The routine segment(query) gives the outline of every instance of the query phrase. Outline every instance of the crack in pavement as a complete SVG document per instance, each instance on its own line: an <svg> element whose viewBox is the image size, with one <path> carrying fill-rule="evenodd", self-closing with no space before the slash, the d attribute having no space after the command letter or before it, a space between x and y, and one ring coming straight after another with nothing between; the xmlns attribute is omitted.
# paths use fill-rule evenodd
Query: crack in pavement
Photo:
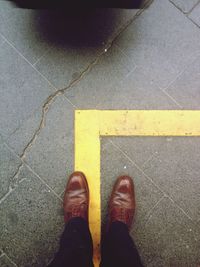
<svg viewBox="0 0 200 267"><path fill-rule="evenodd" d="M0 200L0 206L4 201L5 200L6 200L9 195L16 189L19 184L25 180L27 179L25 178L19 179L19 175L21 170L23 166L23 163L19 163L21 164L19 165L16 171L10 179L10 181L9 185L8 190Z"/></svg>
<svg viewBox="0 0 200 267"><path fill-rule="evenodd" d="M26 154L29 149L33 144L37 138L37 137L40 133L41 129L44 127L45 123L45 119L49 109L51 105L54 101L59 95L62 95L68 90L76 84L80 82L85 75L90 72L93 67L98 64L98 63L100 59L112 46L114 42L123 31L132 23L134 19L140 15L153 1L154 0L149 0L151 1L148 1L144 4L143 9L139 10L134 16L134 17L129 20L116 34L110 42L108 42L104 50L91 62L90 63L85 70L83 70L81 74L75 79L71 81L67 87L58 90L54 93L52 94L48 97L43 105L42 110L42 116L38 127L34 133L32 137L21 153L20 157L23 162L24 158L25 160Z"/></svg>
<svg viewBox="0 0 200 267"><path fill-rule="evenodd" d="M32 136L32 137L24 148L21 154L20 155L21 163L18 167L15 173L10 180L9 190L8 191L0 200L0 204L14 191L20 182L19 180L18 182L18 177L23 166L24 161L27 153L35 142L45 124L45 122L46 116L52 104L58 96L62 95L68 90L76 84L80 82L85 75L89 73L94 66L97 65L100 59L113 45L115 41L128 26L140 15L144 12L144 10L150 6L154 0L146 0L148 1L144 1L144 3L141 9L136 12L133 17L124 24L123 25L116 33L112 40L108 41L103 51L82 71L78 77L70 82L69 85L63 88L56 91L47 98L44 103L42 107L42 113L40 122L37 128L34 132Z"/></svg>

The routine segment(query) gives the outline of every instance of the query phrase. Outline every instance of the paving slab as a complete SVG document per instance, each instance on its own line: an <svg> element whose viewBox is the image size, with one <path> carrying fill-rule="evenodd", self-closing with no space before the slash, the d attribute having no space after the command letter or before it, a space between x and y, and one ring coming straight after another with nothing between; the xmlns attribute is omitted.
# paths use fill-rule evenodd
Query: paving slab
<svg viewBox="0 0 200 267"><path fill-rule="evenodd" d="M200 150L200 137L169 137L166 141L157 151L154 155L151 160L144 164L142 168L147 175L164 191L183 209L190 218L197 222L200 218L200 210L199 206L200 196L200 185L199 180L200 168L199 164Z"/></svg>
<svg viewBox="0 0 200 267"><path fill-rule="evenodd" d="M50 46L49 42L46 41L44 37L40 32L37 26L40 22L41 24L43 18L40 11L36 10L24 9L17 8L9 1L4 0L0 0L1 9L0 10L0 33L4 35L6 39L14 45L17 50L28 60L33 64L48 50Z"/></svg>
<svg viewBox="0 0 200 267"><path fill-rule="evenodd" d="M1 247L2 249L10 258L14 262L19 266L35 266L39 267L46 266L56 251L58 244L58 240L63 228L63 218L61 210L62 203L59 199L58 200L42 182L25 167L23 167L19 175L21 180L23 180L13 192L0 206L0 214L1 220L0 225Z"/></svg>
<svg viewBox="0 0 200 267"><path fill-rule="evenodd" d="M1 83L0 90L1 100L0 111L1 115L0 120L0 133L6 138L18 128L22 122L30 116L34 111L40 107L48 96L52 93L52 89L49 85L23 58L19 56L15 50L6 43L4 43L0 48L0 63Z"/></svg>
<svg viewBox="0 0 200 267"><path fill-rule="evenodd" d="M102 97L111 96L106 93L111 90L111 86L117 85L121 79L127 75L131 70L135 68L135 64L131 61L114 45L97 63L91 70L91 71L84 76L82 80L70 88L70 90L67 90L65 94L70 101L79 108L84 108L88 109L92 108L96 108L99 102L101 102Z"/></svg>
<svg viewBox="0 0 200 267"><path fill-rule="evenodd" d="M118 176L127 174L133 177L134 182L135 186L135 190L137 203L137 207L135 221L135 228L144 223L145 218L149 212L163 196L162 192L135 167L130 160L125 157L117 148L110 143L106 143L111 139L109 138L102 138L101 153L101 191L102 213L102 221L103 233L105 230L107 211L107 206L114 182Z"/></svg>
<svg viewBox="0 0 200 267"><path fill-rule="evenodd" d="M152 82L150 77L148 77L142 69L137 67L132 71L118 83L109 87L104 86L101 90L101 95L98 106L97 105L98 109L158 109L180 109L179 105L175 101L162 91L160 89L155 82Z"/></svg>
<svg viewBox="0 0 200 267"><path fill-rule="evenodd" d="M1 199L7 194L9 190L9 186L11 185L13 181L12 178L15 174L17 170L21 163L20 159L16 158L18 157L12 153L4 143L0 143L0 201L1 203Z"/></svg>
<svg viewBox="0 0 200 267"><path fill-rule="evenodd" d="M192 9L198 2L200 0L189 0L191 1L185 0L170 0L171 2L183 12L185 13L189 13Z"/></svg>
<svg viewBox="0 0 200 267"><path fill-rule="evenodd" d="M172 83L166 91L169 94L180 103L181 106L185 109L200 109L200 61L200 57L198 57L193 63L189 65L187 69Z"/></svg>
<svg viewBox="0 0 200 267"><path fill-rule="evenodd" d="M82 71L87 68L90 62L94 61L98 54L98 52L95 48L83 49L74 48L60 49L56 47L52 49L36 64L36 68L57 88L64 88L68 86L72 80L78 78Z"/></svg>
<svg viewBox="0 0 200 267"><path fill-rule="evenodd" d="M23 122L9 137L6 141L9 146L20 156L22 155L24 150L30 141L33 137L34 134L37 130L39 128L40 122L42 118L42 112L41 108L37 110L28 118L29 119L23 121Z"/></svg>
<svg viewBox="0 0 200 267"><path fill-rule="evenodd" d="M188 22L188 18L186 17L168 1L155 0L148 9L145 10L120 36L116 43L130 59L133 59L137 66L141 67L149 77L159 85L162 89L168 87L169 85L186 66L196 58L200 50L199 46L200 36L200 31L196 26Z"/></svg>
<svg viewBox="0 0 200 267"><path fill-rule="evenodd" d="M135 240L138 240L138 244L139 250L145 266L151 267L158 266L158 267L169 266L194 267L199 266L199 231L200 229L198 224L193 224L168 198L164 198L149 216L144 224L142 222L140 226L134 234Z"/></svg>
<svg viewBox="0 0 200 267"><path fill-rule="evenodd" d="M1 256L0 257L0 266L3 267L16 267L16 265L5 255Z"/></svg>
<svg viewBox="0 0 200 267"><path fill-rule="evenodd" d="M130 158L130 160L140 168L148 161L152 158L155 153L160 149L165 141L165 138L145 137L131 136L133 137L113 137L109 138L118 148Z"/></svg>
<svg viewBox="0 0 200 267"><path fill-rule="evenodd" d="M42 128L40 133L26 154L25 160L37 174L44 179L47 184L59 194L63 192L65 188L67 176L73 171L73 146L74 142L73 137L74 121L74 110L73 108L64 97L58 96L52 104L49 110L45 120L45 127Z"/></svg>
<svg viewBox="0 0 200 267"><path fill-rule="evenodd" d="M192 11L189 15L189 18L200 27L200 2Z"/></svg>

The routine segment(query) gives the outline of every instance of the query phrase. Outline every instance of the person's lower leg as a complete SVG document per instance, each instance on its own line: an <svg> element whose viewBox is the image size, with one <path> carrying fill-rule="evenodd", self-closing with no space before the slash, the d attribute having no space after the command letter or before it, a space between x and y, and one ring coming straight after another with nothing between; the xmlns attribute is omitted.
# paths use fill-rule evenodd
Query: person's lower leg
<svg viewBox="0 0 200 267"><path fill-rule="evenodd" d="M109 215L108 232L103 242L102 247L102 256L101 267L107 267L111 266L120 267L142 267L141 260L133 241L129 233L130 228L132 224L135 210L135 201L134 186L132 180L129 176L123 176L118 178L113 189L111 197L109 203Z"/></svg>
<svg viewBox="0 0 200 267"><path fill-rule="evenodd" d="M85 175L79 172L74 172L70 177L66 189L64 199L64 213L66 225L63 233L61 238L59 250L54 259L50 264L49 267L93 267L93 261L92 263L93 253L93 247L91 235L89 230L88 221L89 192L89 191Z"/></svg>

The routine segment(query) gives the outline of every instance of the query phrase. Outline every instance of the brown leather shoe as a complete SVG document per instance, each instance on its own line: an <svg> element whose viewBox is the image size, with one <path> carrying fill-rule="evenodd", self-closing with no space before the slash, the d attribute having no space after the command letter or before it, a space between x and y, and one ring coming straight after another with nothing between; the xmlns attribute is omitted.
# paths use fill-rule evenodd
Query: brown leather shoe
<svg viewBox="0 0 200 267"><path fill-rule="evenodd" d="M67 222L72 218L76 217L80 217L88 221L88 215L89 197L89 193L88 184L85 175L81 172L75 172L70 175L66 188L64 197L64 201L63 205L64 209L64 218L65 222Z"/></svg>
<svg viewBox="0 0 200 267"><path fill-rule="evenodd" d="M114 186L109 203L109 227L111 223L116 221L120 221L126 224L130 230L131 224L132 224L135 211L135 202L134 185L132 180L131 177L127 176L122 176L117 179L117 180Z"/></svg>

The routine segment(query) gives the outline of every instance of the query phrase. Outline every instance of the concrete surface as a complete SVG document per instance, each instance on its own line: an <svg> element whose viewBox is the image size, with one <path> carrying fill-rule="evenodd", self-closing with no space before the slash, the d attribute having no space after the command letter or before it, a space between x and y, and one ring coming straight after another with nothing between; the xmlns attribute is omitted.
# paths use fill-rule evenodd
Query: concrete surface
<svg viewBox="0 0 200 267"><path fill-rule="evenodd" d="M100 109L200 109L200 5L199 0L155 0L142 11L114 9L100 10L71 10L61 12L22 10L13 7L8 1L0 0L0 191L0 266L37 267L45 266L54 256L63 227L62 197L67 178L73 169L73 158L74 110L95 108ZM106 204L116 176L127 173L134 177L137 202L137 213L131 233L137 245L145 266L150 267L196 267L200 265L200 141L199 137L188 137L174 138L170 137L102 138L102 155L101 160L102 178L102 233L104 233L106 221Z"/></svg>

